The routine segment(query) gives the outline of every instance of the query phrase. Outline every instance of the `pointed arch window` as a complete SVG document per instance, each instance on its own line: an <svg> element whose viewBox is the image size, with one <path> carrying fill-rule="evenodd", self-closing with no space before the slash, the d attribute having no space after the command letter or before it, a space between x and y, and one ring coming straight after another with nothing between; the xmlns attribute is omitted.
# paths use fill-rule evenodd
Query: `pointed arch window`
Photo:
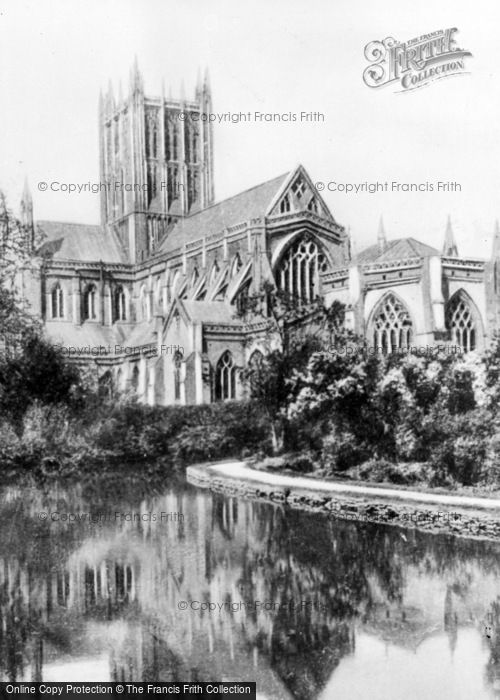
<svg viewBox="0 0 500 700"><path fill-rule="evenodd" d="M316 198L313 196L310 200L307 206L308 211L315 213L318 213L318 206Z"/></svg>
<svg viewBox="0 0 500 700"><path fill-rule="evenodd" d="M249 305L250 288L252 280L249 278L241 288L236 297L235 302L238 315L243 316L247 312Z"/></svg>
<svg viewBox="0 0 500 700"><path fill-rule="evenodd" d="M126 298L125 291L122 285L120 285L115 289L114 300L114 321L125 321L127 317Z"/></svg>
<svg viewBox="0 0 500 700"><path fill-rule="evenodd" d="M382 301L374 317L373 324L373 343L376 350L385 353L395 352L406 349L411 346L413 335L413 327L410 315L403 303L396 298L393 294L389 294Z"/></svg>
<svg viewBox="0 0 500 700"><path fill-rule="evenodd" d="M177 401L181 399L181 372L182 354L177 351L174 356L174 399Z"/></svg>
<svg viewBox="0 0 500 700"><path fill-rule="evenodd" d="M474 351L477 346L477 328L470 306L463 295L458 293L449 302L446 309L446 326L450 333L452 343L459 346L463 352L467 352Z"/></svg>
<svg viewBox="0 0 500 700"><path fill-rule="evenodd" d="M51 308L52 318L56 319L64 317L64 296L62 288L60 284L56 283L52 289L51 296Z"/></svg>
<svg viewBox="0 0 500 700"><path fill-rule="evenodd" d="M133 391L137 393L139 385L139 369L137 365L134 365L131 376L131 384Z"/></svg>
<svg viewBox="0 0 500 700"><path fill-rule="evenodd" d="M236 368L232 354L226 350L219 360L216 367L215 380L215 394L216 400L234 399L236 396Z"/></svg>
<svg viewBox="0 0 500 700"><path fill-rule="evenodd" d="M290 203L290 199L288 195L285 195L281 201L280 204L280 213L285 213L290 212L291 207Z"/></svg>
<svg viewBox="0 0 500 700"><path fill-rule="evenodd" d="M321 273L327 270L328 265L326 258L322 253L315 241L308 239L301 239L287 249L278 266L276 275L279 288L293 297L306 303L314 300L319 294L319 278Z"/></svg>
<svg viewBox="0 0 500 700"><path fill-rule="evenodd" d="M88 284L84 292L83 301L83 314L84 320L95 320L97 317L97 290L95 284Z"/></svg>

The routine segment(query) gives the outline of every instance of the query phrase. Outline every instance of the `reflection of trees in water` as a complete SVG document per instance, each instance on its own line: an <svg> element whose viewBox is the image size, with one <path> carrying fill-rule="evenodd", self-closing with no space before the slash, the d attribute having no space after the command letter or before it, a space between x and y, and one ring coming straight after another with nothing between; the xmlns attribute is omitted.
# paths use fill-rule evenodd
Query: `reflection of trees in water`
<svg viewBox="0 0 500 700"><path fill-rule="evenodd" d="M500 696L500 597L497 597L491 604L487 611L483 622L482 629L483 635L490 654L485 671L485 676L487 681L495 690L499 698Z"/></svg>
<svg viewBox="0 0 500 700"><path fill-rule="evenodd" d="M123 620L128 632L112 645L111 674L115 680L210 680L232 667L247 677L260 676L264 665L280 678L295 698L314 698L343 658L354 651L354 624L370 621L374 632L382 634L379 618L381 606L392 615L391 622L404 635L409 629L404 602L406 577L443 577L448 586L441 619L453 645L459 624L454 601L467 598L483 573L499 572L498 546L492 543L462 540L406 530L404 540L399 529L330 519L252 502L189 491L160 497L144 496L144 500L107 504L105 495L90 505L80 492L60 492L53 503L50 494L31 493L32 500L14 499L0 511L0 524L9 522L10 537L0 528L0 543L5 546L5 559L0 561L0 662L4 679L41 678L41 643L71 653L73 643L66 631L70 622L83 629L89 619L105 624ZM176 508L187 516L182 526L168 528L141 523L118 526L114 523L92 531L85 525L40 524L33 518L38 510L64 509L69 512L121 508L134 511ZM191 611L176 615L176 601L196 598L218 602L261 601L261 607L205 616ZM491 651L490 679L498 678L498 653ZM273 610L263 607L266 601L274 605ZM140 544L133 550L134 536Z"/></svg>

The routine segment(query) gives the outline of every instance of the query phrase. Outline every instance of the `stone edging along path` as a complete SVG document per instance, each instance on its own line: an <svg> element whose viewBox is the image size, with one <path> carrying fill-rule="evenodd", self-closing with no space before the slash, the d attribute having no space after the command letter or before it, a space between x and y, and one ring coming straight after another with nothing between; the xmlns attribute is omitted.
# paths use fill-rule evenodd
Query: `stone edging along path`
<svg viewBox="0 0 500 700"><path fill-rule="evenodd" d="M401 490L369 485L365 486L327 481L305 477L260 471L251 468L241 461L233 461L208 464L194 465L187 468L187 479L189 483L228 495L262 499L315 512L321 512L333 519L381 523L433 532L438 532L465 537L500 540L500 500L485 498L442 494L424 493L412 490Z"/></svg>

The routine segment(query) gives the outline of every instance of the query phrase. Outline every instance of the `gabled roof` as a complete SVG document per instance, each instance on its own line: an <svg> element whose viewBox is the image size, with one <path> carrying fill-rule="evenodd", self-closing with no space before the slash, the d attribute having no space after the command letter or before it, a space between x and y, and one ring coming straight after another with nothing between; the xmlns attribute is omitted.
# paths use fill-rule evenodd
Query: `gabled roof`
<svg viewBox="0 0 500 700"><path fill-rule="evenodd" d="M378 262L384 262L402 260L409 258L422 257L439 256L440 254L438 250L419 241L413 238L402 238L387 242L383 251L380 250L380 246L376 244L369 247L360 252L353 260L356 264L364 264Z"/></svg>
<svg viewBox="0 0 500 700"><path fill-rule="evenodd" d="M161 247L162 251L172 250L190 242L213 234L222 233L225 229L253 218L264 217L273 199L288 177L288 172L278 177L251 188L206 208L179 221L173 229L167 236Z"/></svg>
<svg viewBox="0 0 500 700"><path fill-rule="evenodd" d="M43 239L39 251L40 255L46 255L56 260L89 261L101 261L109 263L119 263L126 262L126 257L117 239L111 230L94 225L49 221L36 221L37 233L42 235Z"/></svg>

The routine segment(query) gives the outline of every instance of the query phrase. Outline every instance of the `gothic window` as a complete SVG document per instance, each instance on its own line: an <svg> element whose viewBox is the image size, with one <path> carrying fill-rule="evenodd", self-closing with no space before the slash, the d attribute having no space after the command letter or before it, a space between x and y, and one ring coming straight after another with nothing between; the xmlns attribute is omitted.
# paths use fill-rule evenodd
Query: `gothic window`
<svg viewBox="0 0 500 700"><path fill-rule="evenodd" d="M238 315L243 316L247 312L248 308L249 293L251 284L251 278L244 285L238 293L235 300Z"/></svg>
<svg viewBox="0 0 500 700"><path fill-rule="evenodd" d="M59 283L56 283L52 289L51 296L51 304L52 318L64 318L64 300L63 291Z"/></svg>
<svg viewBox="0 0 500 700"><path fill-rule="evenodd" d="M97 318L97 292L95 284L89 284L86 288L84 292L83 299L83 316L84 320L93 320Z"/></svg>
<svg viewBox="0 0 500 700"><path fill-rule="evenodd" d="M315 197L313 196L309 202L307 207L308 211L310 211L317 214L318 210L317 201Z"/></svg>
<svg viewBox="0 0 500 700"><path fill-rule="evenodd" d="M116 288L114 296L114 321L124 321L127 319L126 298L125 292L123 286L120 285Z"/></svg>
<svg viewBox="0 0 500 700"><path fill-rule="evenodd" d="M199 143L198 134L196 129L193 129L192 140L192 162L194 163L198 163L199 159L199 152L198 154Z"/></svg>
<svg viewBox="0 0 500 700"><path fill-rule="evenodd" d="M234 399L236 396L236 369L232 354L227 350L221 357L217 364L215 376L215 396L216 400Z"/></svg>
<svg viewBox="0 0 500 700"><path fill-rule="evenodd" d="M148 163L147 168L147 197L148 205L150 204L156 195L157 183L157 169L155 163Z"/></svg>
<svg viewBox="0 0 500 700"><path fill-rule="evenodd" d="M178 170L177 166L169 166L168 169L167 192L169 205L170 204L179 197L179 192L180 186L178 180Z"/></svg>
<svg viewBox="0 0 500 700"><path fill-rule="evenodd" d="M290 200L288 194L284 196L280 203L280 213L286 213L290 211Z"/></svg>
<svg viewBox="0 0 500 700"><path fill-rule="evenodd" d="M477 331L473 316L469 305L462 294L456 294L451 300L447 306L446 313L446 327L450 330L451 336L451 342L459 346L465 352L475 351L477 342Z"/></svg>
<svg viewBox="0 0 500 700"><path fill-rule="evenodd" d="M132 389L136 392L138 391L139 381L139 369L137 365L134 365L132 372L131 379L131 383Z"/></svg>
<svg viewBox="0 0 500 700"><path fill-rule="evenodd" d="M179 153L178 134L175 122L170 124L170 143L171 147L170 158L173 160L178 160Z"/></svg>
<svg viewBox="0 0 500 700"><path fill-rule="evenodd" d="M373 342L375 350L385 353L395 352L401 349L406 349L411 345L413 334L413 328L411 319L407 309L393 294L389 294L383 300L374 318L373 325Z"/></svg>
<svg viewBox="0 0 500 700"><path fill-rule="evenodd" d="M174 356L174 396L175 400L181 400L181 371L182 355L180 352L176 352Z"/></svg>
<svg viewBox="0 0 500 700"><path fill-rule="evenodd" d="M197 173L194 168L189 168L187 175L188 181L188 208L196 201L197 197Z"/></svg>
<svg viewBox="0 0 500 700"><path fill-rule="evenodd" d="M148 114L146 120L146 133L147 155L148 157L157 158L157 151L158 133L156 115L154 112Z"/></svg>
<svg viewBox="0 0 500 700"><path fill-rule="evenodd" d="M316 243L310 239L301 239L291 246L282 257L277 270L276 276L278 285L281 290L302 301L307 302L313 301L319 295L319 275L327 269L327 261L325 257L320 251Z"/></svg>

